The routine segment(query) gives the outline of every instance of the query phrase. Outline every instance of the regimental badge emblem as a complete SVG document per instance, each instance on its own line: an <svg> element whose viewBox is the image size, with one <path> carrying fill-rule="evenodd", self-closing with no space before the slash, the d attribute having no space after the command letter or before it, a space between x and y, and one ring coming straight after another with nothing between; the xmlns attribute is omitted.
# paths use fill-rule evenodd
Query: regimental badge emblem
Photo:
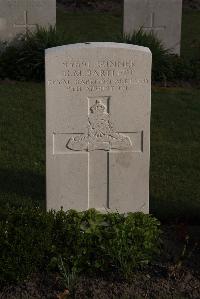
<svg viewBox="0 0 200 299"><path fill-rule="evenodd" d="M113 149L120 150L124 150L132 148L132 144L131 139L127 136L123 134L116 132L110 118L111 118L110 114L106 112L106 106L98 99L95 104L90 107L90 112L88 118L88 126L86 130L86 133L80 134L75 137L71 137L68 141L66 145L67 148L74 151L87 151L102 150L109 151Z"/></svg>

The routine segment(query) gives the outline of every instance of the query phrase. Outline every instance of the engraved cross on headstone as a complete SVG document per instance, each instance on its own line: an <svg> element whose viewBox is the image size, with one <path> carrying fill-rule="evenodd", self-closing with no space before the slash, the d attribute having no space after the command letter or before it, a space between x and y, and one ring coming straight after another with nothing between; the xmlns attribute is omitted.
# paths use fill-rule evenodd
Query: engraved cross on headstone
<svg viewBox="0 0 200 299"><path fill-rule="evenodd" d="M109 106L110 97L93 97L88 99L88 125L83 132L64 133L60 133L62 141L61 142L65 148L65 154L72 154L87 155L88 163L88 169L87 173L88 177L88 208L95 208L99 210L110 209L110 192L109 188L110 166L110 156L122 153L129 153L134 151L134 144L132 144L132 139L129 135L133 137L134 134L138 134L138 132L116 132L112 123ZM55 140L54 142L54 152L55 150Z"/></svg>
<svg viewBox="0 0 200 299"><path fill-rule="evenodd" d="M28 24L28 11L24 11L24 24L14 24L14 27L17 28L24 28L26 33L28 32L29 28L35 27L38 25L36 24Z"/></svg>
<svg viewBox="0 0 200 299"><path fill-rule="evenodd" d="M148 26L143 27L144 30L155 31L165 30L166 28L166 26L156 26L155 23L155 14L156 13L152 12L150 18L150 25Z"/></svg>

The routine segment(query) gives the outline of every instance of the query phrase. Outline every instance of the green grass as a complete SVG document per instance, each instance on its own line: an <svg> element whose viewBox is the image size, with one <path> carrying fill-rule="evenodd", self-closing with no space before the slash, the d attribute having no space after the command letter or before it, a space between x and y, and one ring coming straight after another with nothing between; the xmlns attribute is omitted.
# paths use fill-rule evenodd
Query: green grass
<svg viewBox="0 0 200 299"><path fill-rule="evenodd" d="M153 92L151 139L151 198L151 209L159 218L164 219L183 217L193 219L200 217L200 154L199 150L200 130L200 90L184 89L163 89Z"/></svg>
<svg viewBox="0 0 200 299"><path fill-rule="evenodd" d="M200 56L200 11L186 10L183 11L182 28L182 38L181 53L184 57L189 58L195 58Z"/></svg>
<svg viewBox="0 0 200 299"><path fill-rule="evenodd" d="M193 219L197 218L200 213L200 154L199 150L200 130L200 90L186 89L153 89L152 110L151 139L151 182L150 202L151 210L159 219L166 219L182 217ZM1 113L0 134L1 138L0 149L0 203L2 207L9 204L14 206L25 205L39 205L44 206L45 200L45 107L44 88L43 84L31 83L5 83L0 85L0 109Z"/></svg>
<svg viewBox="0 0 200 299"><path fill-rule="evenodd" d="M114 15L110 13L98 13L90 12L80 13L64 12L59 9L57 11L57 30L64 32L75 42L81 42L104 41L113 41L114 37L119 35L122 30L122 17L118 15Z"/></svg>
<svg viewBox="0 0 200 299"><path fill-rule="evenodd" d="M44 121L45 117L44 100L44 89L42 85L29 83L17 83L15 84L0 84L0 109L1 113L0 124L0 134L1 138L0 147L0 201L2 206L10 204L18 206L23 203L28 204L37 204L45 200L45 182L44 178L45 168L45 155L44 151L45 145L45 140Z"/></svg>

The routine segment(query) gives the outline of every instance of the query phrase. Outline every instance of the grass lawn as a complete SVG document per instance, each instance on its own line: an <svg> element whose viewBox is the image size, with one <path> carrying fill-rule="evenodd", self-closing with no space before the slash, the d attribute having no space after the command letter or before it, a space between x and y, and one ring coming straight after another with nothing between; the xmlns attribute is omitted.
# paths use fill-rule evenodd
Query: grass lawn
<svg viewBox="0 0 200 299"><path fill-rule="evenodd" d="M81 42L104 41L113 41L114 37L119 35L122 29L122 17L118 15L117 17L110 13L96 13L92 12L80 13L64 12L59 9L57 11L57 29L62 32L64 32L69 36L72 41L77 42Z"/></svg>
<svg viewBox="0 0 200 299"><path fill-rule="evenodd" d="M200 130L200 90L184 89L166 89L162 88L158 89L153 88L152 111L151 138L151 182L150 202L151 210L159 219L167 219L181 217L193 219L200 215L200 154L199 150ZM2 116L0 122L0 133L1 137L0 150L0 203L1 207L12 205L16 206L21 205L39 205L44 206L45 200L45 108L44 85L35 83L21 83L5 83L0 85L0 109Z"/></svg>
<svg viewBox="0 0 200 299"><path fill-rule="evenodd" d="M17 83L15 84L0 84L0 109L1 113L0 124L0 134L1 138L0 149L0 205L3 206L10 204L16 206L23 204L43 203L45 196L45 180L44 176L45 170L45 127L44 88L42 84L26 83Z"/></svg>
<svg viewBox="0 0 200 299"><path fill-rule="evenodd" d="M183 11L182 28L182 38L181 53L184 57L189 58L194 58L199 57L200 45L200 11L186 10Z"/></svg>
<svg viewBox="0 0 200 299"><path fill-rule="evenodd" d="M150 196L150 201L151 211L159 218L168 220L171 218L181 217L193 219L200 217L200 151L199 153L200 145L200 90L184 89L153 89L152 110L151 137L151 162L150 183L151 187Z"/></svg>

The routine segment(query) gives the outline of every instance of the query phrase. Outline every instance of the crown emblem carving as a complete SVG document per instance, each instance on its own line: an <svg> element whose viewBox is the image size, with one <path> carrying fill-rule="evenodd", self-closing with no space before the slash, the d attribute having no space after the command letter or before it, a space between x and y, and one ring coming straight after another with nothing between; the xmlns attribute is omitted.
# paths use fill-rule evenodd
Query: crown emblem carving
<svg viewBox="0 0 200 299"><path fill-rule="evenodd" d="M70 138L67 143L66 146L68 149L76 151L87 151L102 150L109 151L112 149L123 150L132 148L132 143L129 136L119 133L117 133L110 119L111 118L110 114L106 112L106 106L98 99L95 104L90 107L90 113L88 117L88 124L86 132Z"/></svg>

